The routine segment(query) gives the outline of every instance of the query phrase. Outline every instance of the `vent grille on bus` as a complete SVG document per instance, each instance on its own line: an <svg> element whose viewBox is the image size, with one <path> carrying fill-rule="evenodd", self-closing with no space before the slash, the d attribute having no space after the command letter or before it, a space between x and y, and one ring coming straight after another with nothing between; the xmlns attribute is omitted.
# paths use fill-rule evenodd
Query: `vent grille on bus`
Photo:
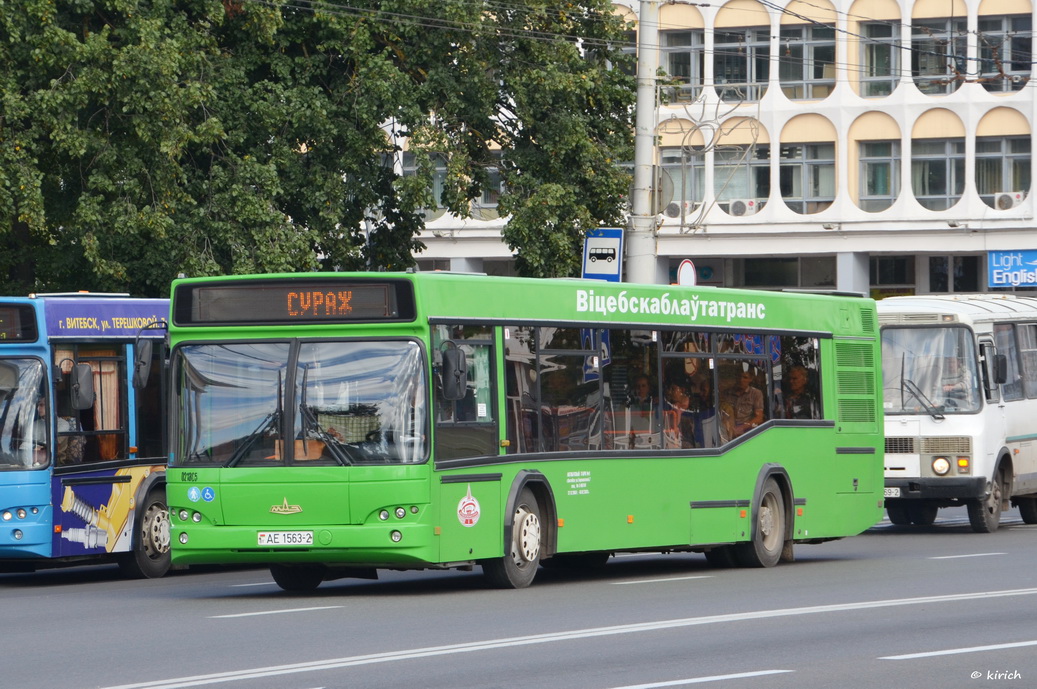
<svg viewBox="0 0 1037 689"><path fill-rule="evenodd" d="M921 439L922 448L922 452L926 454L967 454L971 452L971 439L968 437L926 437Z"/></svg>
<svg viewBox="0 0 1037 689"><path fill-rule="evenodd" d="M837 380L838 388L841 394L860 395L871 395L875 392L874 375L861 371L841 370L837 372Z"/></svg>
<svg viewBox="0 0 1037 689"><path fill-rule="evenodd" d="M861 310L862 330L867 333L874 333L876 328L875 316L875 312L870 310Z"/></svg>
<svg viewBox="0 0 1037 689"><path fill-rule="evenodd" d="M855 343L842 341L837 344L836 349L836 367L866 368L871 369L874 365L874 348L872 343Z"/></svg>
<svg viewBox="0 0 1037 689"><path fill-rule="evenodd" d="M876 417L874 403L866 399L838 399L839 420L844 423L874 423Z"/></svg>
<svg viewBox="0 0 1037 689"><path fill-rule="evenodd" d="M886 454L916 454L915 443L915 438L911 437L887 437L885 440L885 450Z"/></svg>

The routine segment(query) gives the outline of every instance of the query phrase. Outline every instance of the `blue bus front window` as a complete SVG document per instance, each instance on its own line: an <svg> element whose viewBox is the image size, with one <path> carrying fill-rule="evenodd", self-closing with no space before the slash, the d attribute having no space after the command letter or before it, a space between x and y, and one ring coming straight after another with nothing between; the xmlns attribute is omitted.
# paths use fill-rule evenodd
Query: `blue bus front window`
<svg viewBox="0 0 1037 689"><path fill-rule="evenodd" d="M39 469L49 466L49 444L48 407L45 389L42 362L34 359L0 359L0 471Z"/></svg>
<svg viewBox="0 0 1037 689"><path fill-rule="evenodd" d="M973 413L978 411L982 395L980 390L974 341L970 330L959 326L943 327L896 328L887 326L882 329L882 362L884 386L884 410L886 414L928 414Z"/></svg>

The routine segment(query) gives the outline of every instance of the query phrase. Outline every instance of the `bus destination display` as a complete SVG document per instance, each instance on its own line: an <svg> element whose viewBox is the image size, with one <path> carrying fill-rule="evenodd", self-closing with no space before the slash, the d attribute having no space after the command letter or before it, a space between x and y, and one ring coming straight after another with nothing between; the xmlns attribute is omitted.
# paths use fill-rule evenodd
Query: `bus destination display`
<svg viewBox="0 0 1037 689"><path fill-rule="evenodd" d="M0 342L31 342L36 341L38 337L35 318L35 312L32 306L27 304L0 304Z"/></svg>
<svg viewBox="0 0 1037 689"><path fill-rule="evenodd" d="M395 320L401 318L397 292L408 283L340 281L308 282L287 280L233 285L179 285L177 289L175 318L178 323L237 323L348 322L352 321Z"/></svg>

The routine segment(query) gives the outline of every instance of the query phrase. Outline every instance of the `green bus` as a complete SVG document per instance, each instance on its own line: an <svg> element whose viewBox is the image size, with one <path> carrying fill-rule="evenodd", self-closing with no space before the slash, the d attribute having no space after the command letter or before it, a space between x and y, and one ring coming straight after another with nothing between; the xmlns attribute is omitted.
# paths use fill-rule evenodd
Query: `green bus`
<svg viewBox="0 0 1037 689"><path fill-rule="evenodd" d="M257 564L269 566L275 582L285 590L312 590L328 579L377 576L377 569L481 569L493 585L525 588L543 566L597 566L617 552L700 552L714 565L766 567L792 560L794 543L818 543L860 533L882 519L883 451L879 339L874 301L854 296L629 284L567 279L540 280L451 273L322 273L180 279L173 283L169 328L172 408L168 486L173 564Z"/></svg>

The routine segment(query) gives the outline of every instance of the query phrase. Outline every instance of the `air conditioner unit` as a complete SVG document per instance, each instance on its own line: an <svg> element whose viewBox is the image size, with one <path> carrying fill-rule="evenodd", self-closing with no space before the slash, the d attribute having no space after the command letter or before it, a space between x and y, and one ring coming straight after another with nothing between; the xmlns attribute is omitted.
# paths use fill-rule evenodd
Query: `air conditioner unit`
<svg viewBox="0 0 1037 689"><path fill-rule="evenodd" d="M1007 210L1015 207L1021 204L1025 197L1025 192L1017 191L1015 192L1005 192L996 194L994 198L994 207L999 210Z"/></svg>
<svg viewBox="0 0 1037 689"><path fill-rule="evenodd" d="M729 202L729 214L737 217L741 217L753 215L757 209L757 202L753 199L736 199Z"/></svg>
<svg viewBox="0 0 1037 689"><path fill-rule="evenodd" d="M682 202L671 202L663 209L663 215L670 218L680 218L683 212L684 218L690 215L697 209L697 204L689 201Z"/></svg>

